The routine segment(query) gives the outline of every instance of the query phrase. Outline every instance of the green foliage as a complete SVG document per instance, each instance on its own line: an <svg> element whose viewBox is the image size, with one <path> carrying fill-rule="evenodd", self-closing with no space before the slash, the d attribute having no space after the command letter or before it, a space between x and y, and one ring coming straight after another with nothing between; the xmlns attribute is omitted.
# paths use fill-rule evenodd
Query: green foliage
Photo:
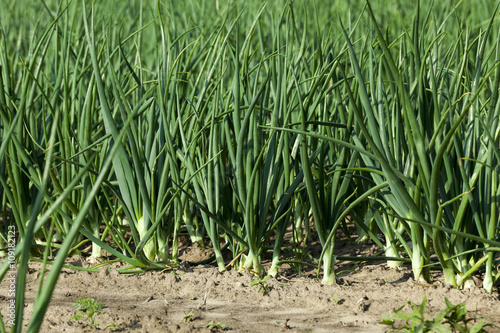
<svg viewBox="0 0 500 333"><path fill-rule="evenodd" d="M223 330L228 326L219 322L215 323L214 321L210 321L206 326L206 327L215 332L218 332Z"/></svg>
<svg viewBox="0 0 500 333"><path fill-rule="evenodd" d="M265 277L261 279L261 278L256 279L251 282L250 285L251 286L259 285L258 293L263 293L264 295L269 292L270 292L271 288L266 282L268 281L269 277L270 276L265 276Z"/></svg>
<svg viewBox="0 0 500 333"><path fill-rule="evenodd" d="M226 269L225 257L240 271L249 270L260 276L276 276L283 259L284 242L290 242L294 259L288 260L300 271L304 265L318 265L325 285L336 283L335 240L341 229L350 238L348 224L354 224L361 241L370 240L381 248L390 267L411 261L415 280L430 282L430 267L440 266L447 284L458 287L468 284L473 274L484 274L483 288L491 293L500 276L495 255L500 249L500 184L499 180L500 58L496 1L484 0L480 6L471 1L407 1L385 0L332 5L325 1L218 1L160 1L152 7L145 1L104 1L31 1L29 6L13 5L0 13L0 219L0 252L5 252L15 234L15 258L19 265L16 298L16 331L22 329L28 258L35 256L52 261L55 247L59 248L46 280L41 281L28 331L39 330L67 255L77 252L83 242L93 243L89 259L98 261L104 250L137 270L174 268L179 264L179 236L187 233L192 242L213 244L213 261L221 271ZM318 237L322 254L315 258L307 250L313 234ZM266 272L260 260L272 246L272 267ZM0 281L6 277L9 260L0 265ZM264 281L260 281L259 292L269 292Z"/></svg>
<svg viewBox="0 0 500 333"><path fill-rule="evenodd" d="M190 322L194 320L194 316L195 316L193 311L191 310L187 315L183 317L184 322Z"/></svg>
<svg viewBox="0 0 500 333"><path fill-rule="evenodd" d="M82 319L85 321L89 322L92 327L97 327L99 323L99 317L106 312L102 310L105 306L104 303L98 302L91 298L81 298L83 299L76 300L73 306L77 312L68 321L74 320L78 321Z"/></svg>
<svg viewBox="0 0 500 333"><path fill-rule="evenodd" d="M466 333L471 332L475 333L480 332L485 332L483 328L485 325L483 320L478 321L473 325L469 324L477 320L473 318L466 318L467 312L465 307L465 303L454 305L445 297L446 308L437 314L431 319L426 319L426 311L427 299L425 295L421 304L416 304L410 301L406 304L414 310L410 313L403 313L401 312L405 305L396 310L394 314L389 315L379 324L389 325L394 328L396 320L405 320L405 325L395 329L398 331L405 331L418 333L431 332L443 333L450 332L459 332Z"/></svg>

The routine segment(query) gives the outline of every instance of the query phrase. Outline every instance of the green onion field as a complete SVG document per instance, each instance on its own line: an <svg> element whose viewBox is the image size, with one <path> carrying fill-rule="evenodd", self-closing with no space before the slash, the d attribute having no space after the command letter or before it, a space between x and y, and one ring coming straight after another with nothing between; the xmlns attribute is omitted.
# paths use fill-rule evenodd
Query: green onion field
<svg viewBox="0 0 500 333"><path fill-rule="evenodd" d="M0 332L94 331L185 332L260 332L272 329L301 332L349 331L342 316L354 312L369 316L353 325L351 332L391 329L380 324L385 313L394 313L409 300L423 305L422 295L436 289L430 310L438 313L445 304L444 297L463 302L474 318L484 317L494 325L482 328L479 320L464 323L465 330L500 332L500 297L500 15L497 1L425 1L215 0L101 0L0 0ZM380 316L369 303L375 296L348 297L345 287L375 283L386 295L397 295L394 288L413 287L411 295L387 299ZM76 299L106 297L106 313L95 310L109 326L71 315L87 301L71 306ZM96 288L111 286L113 278L119 294L136 293L142 298L122 302L151 305L150 310L117 310L110 290ZM324 314L319 320L311 313L302 321L287 312L279 317L280 306L297 307L299 303ZM215 298L220 306L242 306L232 317L209 316ZM260 321L248 316L253 301L271 302ZM444 331L429 324L424 332L445 332L458 327L443 315L434 322L446 321ZM292 304L288 296L293 284L302 300ZM166 306L164 322L148 316ZM58 303L61 288L67 288L66 302ZM78 289L86 275L93 287ZM168 290L186 301L174 303ZM50 312L53 306L63 306L58 315ZM197 274L208 278L186 282ZM138 320L134 311L146 311ZM327 312L335 312L336 323Z"/></svg>

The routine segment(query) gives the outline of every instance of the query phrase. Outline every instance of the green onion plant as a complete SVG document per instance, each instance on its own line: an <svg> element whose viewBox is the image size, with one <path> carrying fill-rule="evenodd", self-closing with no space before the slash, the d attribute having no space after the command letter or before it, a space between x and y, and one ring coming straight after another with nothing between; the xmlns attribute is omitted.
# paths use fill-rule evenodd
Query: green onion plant
<svg viewBox="0 0 500 333"><path fill-rule="evenodd" d="M178 1L95 2L75 0L43 1L5 5L0 18L0 257L7 254L9 226L15 227L17 268L16 323L9 326L0 316L0 331L21 332L28 260L37 260L53 267L47 275L42 273L28 332L39 331L66 257L78 252L96 264L89 272L118 260L129 264L120 273L170 269L178 265L181 241L212 249L213 256L202 262L215 264L221 272L232 266L259 276L279 276L282 263L317 267L323 284L335 284L337 260L364 260L368 258L336 255L335 241L342 234L350 241L375 243L390 268L411 264L415 280L430 282L436 270L442 271L446 283L457 288L469 287L473 276L482 276L484 289L491 293L500 276L498 270L500 195L499 179L500 143L500 42L496 3L486 0L479 6L461 1L419 2L369 1L346 5L303 0L209 2L194 0ZM0 267L0 281L6 277L10 265L5 260ZM315 241L321 245L320 256L308 251Z"/></svg>

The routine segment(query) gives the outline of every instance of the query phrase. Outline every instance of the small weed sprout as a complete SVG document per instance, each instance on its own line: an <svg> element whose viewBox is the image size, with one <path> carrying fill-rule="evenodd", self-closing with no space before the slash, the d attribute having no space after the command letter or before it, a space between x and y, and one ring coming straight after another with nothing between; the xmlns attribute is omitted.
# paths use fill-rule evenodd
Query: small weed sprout
<svg viewBox="0 0 500 333"><path fill-rule="evenodd" d="M194 312L191 310L187 315L183 317L184 322L190 322L194 320Z"/></svg>
<svg viewBox="0 0 500 333"><path fill-rule="evenodd" d="M261 278L252 281L250 284L250 286L252 286L259 285L259 289L258 291L259 293L263 293L264 295L269 292L270 292L271 289L269 285L267 284L266 283L269 278L269 276L265 276L264 278L260 279Z"/></svg>
<svg viewBox="0 0 500 333"><path fill-rule="evenodd" d="M213 331L218 332L224 330L224 328L228 325L223 324L219 322L215 323L214 321L210 321L207 325L206 327Z"/></svg>
<svg viewBox="0 0 500 333"><path fill-rule="evenodd" d="M92 327L96 327L99 323L99 317L106 312L102 310L105 305L103 303L97 302L91 298L83 298L75 301L73 305L77 311L75 315L71 317L68 321L74 320L78 321L83 318L85 321L89 322Z"/></svg>
<svg viewBox="0 0 500 333"><path fill-rule="evenodd" d="M120 331L123 329L120 326L115 323L114 323L107 325L105 329L107 330L108 328L112 331Z"/></svg>
<svg viewBox="0 0 500 333"><path fill-rule="evenodd" d="M483 326L492 326L488 324L485 325L483 320L477 322L468 329L468 324L472 321L476 321L476 318L466 318L467 311L465 307L465 303L454 305L445 297L446 308L440 312L433 318L429 320L425 319L425 314L427 299L425 295L421 304L416 304L410 301L407 304L414 309L412 313L403 313L399 312L407 305L404 305L395 311L395 314L386 316L379 324L390 325L394 329L395 320L406 320L405 325L396 329L397 331L414 332L475 332L485 332Z"/></svg>

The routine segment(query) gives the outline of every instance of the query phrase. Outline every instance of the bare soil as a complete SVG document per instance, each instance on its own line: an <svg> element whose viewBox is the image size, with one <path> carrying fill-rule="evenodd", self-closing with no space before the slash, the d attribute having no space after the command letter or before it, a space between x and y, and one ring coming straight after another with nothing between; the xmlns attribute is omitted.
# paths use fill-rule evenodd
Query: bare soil
<svg viewBox="0 0 500 333"><path fill-rule="evenodd" d="M388 268L384 262L361 263L337 262L338 284L324 287L318 280L314 269L304 268L299 276L297 268L284 264L278 277L267 281L268 291L259 293L259 285L249 286L256 278L248 272L240 273L231 268L221 274L217 268L209 265L195 266L182 265L179 269L167 271L154 271L137 274L120 274L116 269L125 265L118 263L112 264L98 273L92 273L70 269L63 269L42 327L42 332L94 332L98 331L145 332L216 332L206 327L210 321L225 325L224 331L243 332L368 332L372 333L390 331L392 327L378 324L384 317L410 301L421 304L424 294L427 298L427 319L445 308L444 297L448 298L454 305L465 301L469 318L484 319L495 326L486 327L486 332L500 332L500 298L498 286L491 295L481 289L481 281L476 279L477 286L466 290L458 290L443 285L439 272L434 273L434 283L430 285L420 284L413 281L410 267ZM93 327L84 321L69 320L75 313L74 302L82 298L92 298L106 305L97 327ZM25 306L25 323L33 312L33 303L40 276L40 264L33 261L30 265ZM377 250L373 245L337 243L338 255L371 255ZM194 261L210 257L210 250L195 246L183 246L181 260ZM0 283L1 312L5 314L7 302L7 281ZM91 266L83 256L75 256L68 259L68 264L87 267ZM412 312L408 305L402 312Z"/></svg>

